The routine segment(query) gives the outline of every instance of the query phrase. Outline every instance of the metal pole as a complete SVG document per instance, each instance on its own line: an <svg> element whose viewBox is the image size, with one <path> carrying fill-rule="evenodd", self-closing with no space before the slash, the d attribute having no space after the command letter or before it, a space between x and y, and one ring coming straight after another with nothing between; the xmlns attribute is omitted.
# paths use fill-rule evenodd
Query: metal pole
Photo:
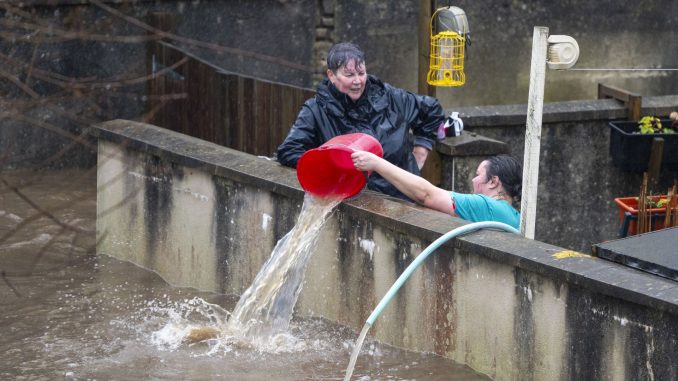
<svg viewBox="0 0 678 381"><path fill-rule="evenodd" d="M521 221L520 226L521 234L527 238L534 239L536 212L540 147L545 76L547 53L547 42L549 29L545 27L534 27L529 90L523 168L523 179L521 203Z"/></svg>

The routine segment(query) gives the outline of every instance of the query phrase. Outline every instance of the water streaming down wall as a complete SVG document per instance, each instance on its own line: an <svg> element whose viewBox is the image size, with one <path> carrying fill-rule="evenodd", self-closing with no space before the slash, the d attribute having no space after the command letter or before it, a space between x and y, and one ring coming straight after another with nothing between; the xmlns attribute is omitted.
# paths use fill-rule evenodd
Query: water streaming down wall
<svg viewBox="0 0 678 381"><path fill-rule="evenodd" d="M293 228L278 241L269 258L259 271L252 284L241 296L235 308L229 321L230 325L243 332L247 336L267 336L287 330L300 292L302 288L307 264L314 252L319 233L328 216L342 200L341 198L316 198L307 194L298 219Z"/></svg>
<svg viewBox="0 0 678 381"><path fill-rule="evenodd" d="M537 379L602 378L625 374L632 378L675 378L678 367L672 360L678 341L678 292L673 282L582 254L562 257L563 248L484 230L461 238L444 246L414 274L369 333L381 341L419 351L430 351L465 363L495 379ZM272 162L150 126L127 121L113 121L99 126L99 185L97 229L101 240L98 251L151 267L171 283L240 295L249 285L279 239L292 228L303 198L294 171ZM358 330L371 310L412 258L437 237L460 224L459 220L366 192L341 204L322 229L295 311L298 316L320 316ZM150 225L143 209L146 187L161 184L167 210ZM162 166L169 169L164 178L142 170L146 166ZM148 246L149 229L153 226L165 240ZM273 229L262 221L276 222L282 226Z"/></svg>

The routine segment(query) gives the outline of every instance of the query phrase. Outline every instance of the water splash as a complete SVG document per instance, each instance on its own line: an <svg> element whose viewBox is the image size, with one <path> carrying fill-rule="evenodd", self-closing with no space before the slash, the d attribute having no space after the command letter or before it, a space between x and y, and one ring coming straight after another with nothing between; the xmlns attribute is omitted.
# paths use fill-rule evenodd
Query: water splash
<svg viewBox="0 0 678 381"><path fill-rule="evenodd" d="M160 352L173 352L190 349L190 357L218 356L228 354L239 356L243 355L247 356L264 353L276 354L300 352L319 348L322 343L308 342L305 338L286 332L275 334L265 338L245 338L240 331L234 331L228 321L232 314L218 305L210 303L199 297L180 301L152 300L144 307L138 310L135 314L124 319L111 321L111 325L124 329L136 331L141 342L147 342Z"/></svg>
<svg viewBox="0 0 678 381"><path fill-rule="evenodd" d="M301 290L306 266L311 256L322 227L330 214L342 200L341 198L316 198L307 194L296 224L276 245L267 261L260 270L251 286L242 295L231 313L220 307L198 298L167 306L149 306L155 316L164 314L164 324L152 332L151 343L158 349L175 350L184 345L192 346L199 345L207 346L207 355L240 350L273 353L296 352L308 350L310 345L288 332L289 326L297 299Z"/></svg>
<svg viewBox="0 0 678 381"><path fill-rule="evenodd" d="M227 320L230 315L228 311L217 305L209 303L197 296L192 299L161 306L157 301L149 303L148 310L149 316L146 320L146 324L153 324L155 319L165 323L151 334L150 341L157 349L174 350L187 343L187 338L198 330L204 330L207 326L215 331L218 337L227 325Z"/></svg>

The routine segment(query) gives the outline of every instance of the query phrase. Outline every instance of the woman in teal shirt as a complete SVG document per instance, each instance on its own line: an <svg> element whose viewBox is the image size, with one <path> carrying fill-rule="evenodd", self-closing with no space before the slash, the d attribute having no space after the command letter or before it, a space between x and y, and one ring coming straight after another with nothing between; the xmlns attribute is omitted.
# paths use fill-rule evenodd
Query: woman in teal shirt
<svg viewBox="0 0 678 381"><path fill-rule="evenodd" d="M369 152L363 151L357 151L352 154L353 162L356 168L362 171L373 171L378 173L407 196L419 204L472 222L485 221L496 221L504 223L519 229L520 221L520 215L514 204L519 202L522 190L522 166L518 161L507 155L495 156L481 162L472 181L474 194L467 194L452 192L436 187L426 180L402 169Z"/></svg>

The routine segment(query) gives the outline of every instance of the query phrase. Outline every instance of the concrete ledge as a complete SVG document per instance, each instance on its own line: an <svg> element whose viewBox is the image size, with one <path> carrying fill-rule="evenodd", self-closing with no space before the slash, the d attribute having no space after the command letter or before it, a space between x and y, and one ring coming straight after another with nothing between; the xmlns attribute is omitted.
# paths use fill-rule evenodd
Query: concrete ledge
<svg viewBox="0 0 678 381"><path fill-rule="evenodd" d="M110 141L128 148L154 155L166 160L189 167L203 170L208 173L231 178L270 191L297 198L303 197L303 191L300 187L295 177L290 176L294 171L271 162L265 158L260 158L202 140L152 125L132 122L125 120L115 120L96 125L91 134L102 140Z"/></svg>
<svg viewBox="0 0 678 381"><path fill-rule="evenodd" d="M551 123L566 122L575 123L580 121L625 119L627 115L627 110L621 102L611 99L602 99L598 100L583 100L545 103L543 107L543 123ZM466 125L473 127L505 125L506 126L525 125L527 114L527 104L515 104L514 105L480 106L463 107L453 110L459 112ZM642 98L642 104L641 115L667 115L678 106L678 95L668 95L666 96L650 96Z"/></svg>
<svg viewBox="0 0 678 381"><path fill-rule="evenodd" d="M489 156L509 152L506 143L478 135L472 132L468 132L456 137L449 137L442 141L436 144L436 150L441 154L449 156Z"/></svg>
<svg viewBox="0 0 678 381"><path fill-rule="evenodd" d="M387 343L419 351L430 351L463 362L495 379L670 379L678 375L678 365L674 360L678 344L678 283L577 252L502 232L483 230L446 243L414 273L369 333ZM239 295L249 285L277 241L294 225L304 195L292 170L273 162L141 123L118 120L96 125L95 133L99 140L97 252L128 260L156 271L172 284ZM449 230L462 225L464 221L366 191L342 203L324 227L306 274L305 283L295 313L302 316L320 316L359 329L378 301L403 270L430 243Z"/></svg>

